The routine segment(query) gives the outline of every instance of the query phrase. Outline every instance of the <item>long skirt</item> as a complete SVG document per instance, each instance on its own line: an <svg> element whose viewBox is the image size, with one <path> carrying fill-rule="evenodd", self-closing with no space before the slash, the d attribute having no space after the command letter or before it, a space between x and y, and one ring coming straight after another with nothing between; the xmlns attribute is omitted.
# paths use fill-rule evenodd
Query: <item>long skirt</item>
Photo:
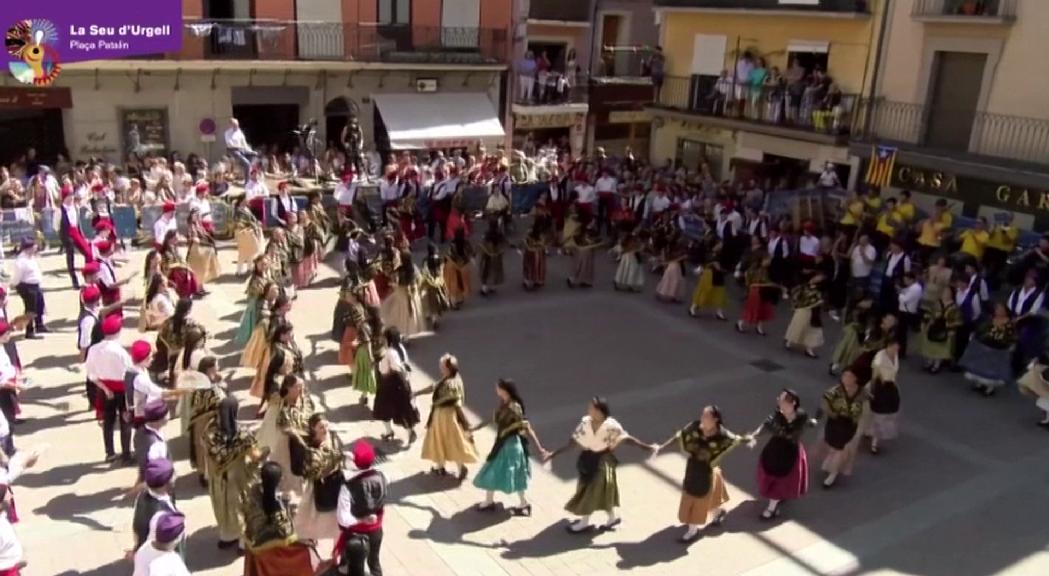
<svg viewBox="0 0 1049 576"><path fill-rule="evenodd" d="M809 471L806 450L801 442L797 443L798 452L793 466L788 474L784 476L777 476L770 473L760 461L757 468L757 479L760 495L765 498L783 501L799 498L808 492L808 477Z"/></svg>
<svg viewBox="0 0 1049 576"><path fill-rule="evenodd" d="M234 339L234 343L241 348L245 347L251 339L256 325L258 321L259 311L259 302L257 298L249 298L246 303L244 311Z"/></svg>
<svg viewBox="0 0 1049 576"><path fill-rule="evenodd" d="M199 418L197 421L189 424L188 434L191 440L191 448L190 461L193 469L202 475L207 475L210 462L208 456L206 437L206 431L208 422L216 416L212 416ZM188 405L190 402L183 402Z"/></svg>
<svg viewBox="0 0 1049 576"><path fill-rule="evenodd" d="M422 307L418 293L414 290L404 286L397 286L392 293L383 303L381 307L381 317L385 325L397 327L402 337L407 338L422 332L425 328L420 312Z"/></svg>
<svg viewBox="0 0 1049 576"><path fill-rule="evenodd" d="M463 229L467 237L470 235L470 226L469 219L462 214L457 209L452 208L448 214L445 238L445 241L451 241L455 237L455 233L460 229Z"/></svg>
<svg viewBox="0 0 1049 576"><path fill-rule="evenodd" d="M463 266L460 266L448 260L444 268L444 276L446 288L451 305L455 306L464 302L471 289L471 274L469 263Z"/></svg>
<svg viewBox="0 0 1049 576"><path fill-rule="evenodd" d="M573 216L570 216L565 219L561 236L562 244L565 248L574 248L575 244L574 239L581 225L577 217Z"/></svg>
<svg viewBox="0 0 1049 576"><path fill-rule="evenodd" d="M527 284L533 286L545 286L547 265L545 253L541 250L526 250L523 259L523 281Z"/></svg>
<svg viewBox="0 0 1049 576"><path fill-rule="evenodd" d="M240 360L240 366L246 368L257 369L260 365L265 357L269 347L267 341L266 333L268 329L268 322L256 323L249 339L242 352Z"/></svg>
<svg viewBox="0 0 1049 576"><path fill-rule="evenodd" d="M718 286L714 284L714 271L709 267L704 267L700 275L697 285L693 292L691 306L698 310L711 309L720 310L725 306L726 300L726 289L724 284Z"/></svg>
<svg viewBox="0 0 1049 576"><path fill-rule="evenodd" d="M302 497L294 521L296 534L300 539L317 541L325 539L338 539L340 529L337 520L335 510L324 512L317 510L314 494L315 483L311 481L304 482Z"/></svg>
<svg viewBox="0 0 1049 576"><path fill-rule="evenodd" d="M200 282L205 284L219 277L221 273L216 250L214 247L202 245L198 243L190 246L187 251L186 261L188 265L197 277Z"/></svg>
<svg viewBox="0 0 1049 576"><path fill-rule="evenodd" d="M267 345L262 352L258 363L255 368L255 372L249 390L249 395L261 399L266 397L266 378L270 361L271 353L271 348Z"/></svg>
<svg viewBox="0 0 1049 576"><path fill-rule="evenodd" d="M503 285L505 278L503 256L501 253L493 256L487 254L482 256L480 260L480 265L481 283L489 287Z"/></svg>
<svg viewBox="0 0 1049 576"><path fill-rule="evenodd" d="M395 372L384 375L380 374L378 385L373 407L373 418L380 421L391 422L405 429L410 429L420 422L419 412L414 402L410 382L406 375Z"/></svg>
<svg viewBox="0 0 1049 576"><path fill-rule="evenodd" d="M352 388L362 394L375 394L377 388L375 374L371 357L367 346L358 346L355 355L354 367L352 371Z"/></svg>
<svg viewBox="0 0 1049 576"><path fill-rule="evenodd" d="M955 347L955 332L950 331L946 342L933 342L928 339L928 333L927 329L923 327L919 339L919 353L921 357L931 361L947 361L952 359Z"/></svg>
<svg viewBox="0 0 1049 576"><path fill-rule="evenodd" d="M308 287L311 280L310 263L308 258L304 258L303 260L295 263L291 263L291 269L292 281L297 289L302 289Z"/></svg>
<svg viewBox="0 0 1049 576"><path fill-rule="evenodd" d="M174 287L176 292L180 298L189 298L201 291L201 285L195 273L189 268L179 266L169 270L167 277Z"/></svg>
<svg viewBox="0 0 1049 576"><path fill-rule="evenodd" d="M859 339L859 333L855 324L849 324L844 327L841 339L834 349L832 357L832 363L838 367L847 367L851 365L862 352Z"/></svg>
<svg viewBox="0 0 1049 576"><path fill-rule="evenodd" d="M357 332L355 328L352 324L348 324L344 329L340 344L338 356L338 360L340 364L353 368L355 363L357 348Z"/></svg>
<svg viewBox="0 0 1049 576"><path fill-rule="evenodd" d="M973 381L987 386L996 387L1003 386L1014 379L1012 367L1012 348L998 349L987 346L977 338L973 338L969 343L959 363L966 372L966 377Z"/></svg>
<svg viewBox="0 0 1049 576"><path fill-rule="evenodd" d="M706 495L702 497L693 496L683 491L680 500L678 518L682 524L699 525L706 524L710 513L716 510L729 501L729 498L720 467L715 467L712 472L712 476L710 488Z"/></svg>
<svg viewBox="0 0 1049 576"><path fill-rule="evenodd" d="M442 280L439 286L427 286L423 287L421 297L422 311L421 315L424 319L439 318L448 308L449 302L447 292Z"/></svg>
<svg viewBox="0 0 1049 576"><path fill-rule="evenodd" d="M370 280L365 286L364 295L364 302L367 306L376 307L380 307L382 301L377 287L374 280Z"/></svg>
<svg viewBox="0 0 1049 576"><path fill-rule="evenodd" d="M421 455L422 459L442 465L446 462L461 464L469 464L477 462L478 456L474 443L468 437L457 417L457 411L454 406L434 408L423 444Z"/></svg>
<svg viewBox="0 0 1049 576"><path fill-rule="evenodd" d="M261 248L263 243L261 235L251 228L244 228L235 233L235 237L238 251L237 264L252 264L256 256L262 252Z"/></svg>
<svg viewBox="0 0 1049 576"><path fill-rule="evenodd" d="M742 319L745 323L754 324L767 322L773 320L775 307L772 303L762 298L761 287L757 286L753 286L749 288L742 315Z"/></svg>
<svg viewBox="0 0 1049 576"><path fill-rule="evenodd" d="M376 302L375 306L379 306L387 297L392 291L391 281L385 274L380 272L375 275L370 284L374 287L376 296Z"/></svg>
<svg viewBox="0 0 1049 576"><path fill-rule="evenodd" d="M258 443L261 447L270 449L269 460L279 463L284 472L281 479L280 486L280 491L298 496L303 493L303 478L294 475L291 470L290 440L286 433L278 427L278 419L280 410L278 409L279 401L273 401L271 408L267 410L257 434Z"/></svg>
<svg viewBox="0 0 1049 576"><path fill-rule="evenodd" d="M310 549L304 545L297 543L291 545L269 548L259 551L246 550L244 557L244 576L314 576L314 571Z"/></svg>
<svg viewBox="0 0 1049 576"><path fill-rule="evenodd" d="M220 541L227 542L238 540L242 537L244 527L241 512L241 496L242 490L247 481L245 468L243 464L235 463L222 473L215 473L209 470L208 483L208 490L218 530L218 537Z"/></svg>
<svg viewBox="0 0 1049 576"><path fill-rule="evenodd" d="M616 472L617 462L613 454L608 453L601 456L596 472L589 478L579 478L575 493L565 506L565 510L577 516L587 516L597 511L603 511L610 512L620 505L620 497Z"/></svg>
<svg viewBox="0 0 1049 576"><path fill-rule="evenodd" d="M645 280L645 272L638 253L628 253L621 256L614 279L614 284L617 289L628 290L638 292L642 291Z"/></svg>
<svg viewBox="0 0 1049 576"><path fill-rule="evenodd" d="M474 486L483 490L511 494L526 491L530 478L530 462L524 448L523 440L518 434L511 438L504 441L495 455L486 461L474 479Z"/></svg>
<svg viewBox="0 0 1049 576"><path fill-rule="evenodd" d="M856 433L850 438L828 438L827 427L825 425L821 446L823 457L822 468L823 472L841 474L847 476L851 475L855 458L857 451L860 434Z"/></svg>
<svg viewBox="0 0 1049 576"><path fill-rule="evenodd" d="M796 309L793 313L791 321L788 326L785 336L785 340L792 345L802 346L808 350L813 350L820 347L824 344L824 337L822 327L813 327L811 324L813 308L806 308L804 309Z"/></svg>
<svg viewBox="0 0 1049 576"><path fill-rule="evenodd" d="M573 260L573 270L571 278L572 282L584 286L592 286L594 282L595 252L594 248L584 248L576 251Z"/></svg>
<svg viewBox="0 0 1049 576"><path fill-rule="evenodd" d="M661 279L656 288L656 292L657 296L665 300L678 301L682 299L683 283L683 276L681 268L681 264L673 262L666 266Z"/></svg>

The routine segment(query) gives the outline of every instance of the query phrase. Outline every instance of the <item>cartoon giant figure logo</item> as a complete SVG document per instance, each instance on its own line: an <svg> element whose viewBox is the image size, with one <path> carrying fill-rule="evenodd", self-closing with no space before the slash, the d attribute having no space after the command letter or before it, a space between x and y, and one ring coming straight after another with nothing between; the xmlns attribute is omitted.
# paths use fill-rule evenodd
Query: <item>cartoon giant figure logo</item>
<svg viewBox="0 0 1049 576"><path fill-rule="evenodd" d="M9 62L9 69L16 80L24 84L39 86L48 86L52 84L61 70L57 49L58 33L53 23L43 19L28 19L19 21L6 32L5 43L8 53L21 61Z"/></svg>

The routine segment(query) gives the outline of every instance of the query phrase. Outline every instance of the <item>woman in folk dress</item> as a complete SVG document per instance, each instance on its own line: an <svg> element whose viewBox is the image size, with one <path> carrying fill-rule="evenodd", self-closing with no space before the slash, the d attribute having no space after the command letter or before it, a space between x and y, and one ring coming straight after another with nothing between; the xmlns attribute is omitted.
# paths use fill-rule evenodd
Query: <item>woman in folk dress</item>
<svg viewBox="0 0 1049 576"><path fill-rule="evenodd" d="M272 285L272 280L269 269L269 261L262 254L254 258L251 276L246 287L247 299L238 329L234 338L234 342L237 346L242 348L247 345L253 333L259 317L268 286Z"/></svg>
<svg viewBox="0 0 1049 576"><path fill-rule="evenodd" d="M420 285L422 309L421 315L428 324L429 328L434 331L438 329L441 316L450 308L448 294L444 279L443 262L434 244L429 244L428 253L420 273Z"/></svg>
<svg viewBox="0 0 1049 576"><path fill-rule="evenodd" d="M458 480L463 481L467 476L468 470L466 465L476 463L479 457L462 408L465 397L465 391L461 376L457 359L453 356L445 354L439 361L441 378L436 384L417 391L416 395L432 393L432 408L427 424L427 430L422 449L422 458L434 463L431 473L444 476L448 474L445 468L446 461L459 464Z"/></svg>
<svg viewBox="0 0 1049 576"><path fill-rule="evenodd" d="M1013 381L1014 377L1012 364L1014 348L1017 342L1017 335L1014 322L1006 305L1002 303L996 303L991 319L982 326L974 333L959 362L960 367L965 370L965 377L972 383L973 389L988 397L994 395L998 389Z"/></svg>
<svg viewBox="0 0 1049 576"><path fill-rule="evenodd" d="M168 318L175 314L175 302L178 298L165 275L159 274L154 274L148 286L143 301L143 310L140 315L139 330L143 332L158 330Z"/></svg>
<svg viewBox="0 0 1049 576"><path fill-rule="evenodd" d="M522 283L525 290L530 291L542 288L545 284L547 268L546 255L546 245L542 231L539 226L533 226L526 237L523 249L523 268Z"/></svg>
<svg viewBox="0 0 1049 576"><path fill-rule="evenodd" d="M699 279L693 293L689 311L690 316L695 317L705 310L714 309L716 319L723 321L727 320L723 310L726 302L726 275L721 263L723 250L722 245L719 241L713 247L708 254L704 264L701 268L699 274Z"/></svg>
<svg viewBox="0 0 1049 576"><path fill-rule="evenodd" d="M872 363L872 378L868 385L868 398L869 417L866 422L865 433L870 439L870 450L872 454L878 454L882 442L893 440L898 436L897 418L900 407L900 397L897 380L900 363L900 342L891 340L887 346L876 354Z"/></svg>
<svg viewBox="0 0 1049 576"><path fill-rule="evenodd" d="M919 342L919 353L925 360L925 369L934 374L939 373L944 362L951 362L954 353L956 332L963 324L962 315L955 300L955 289L948 285L942 292L940 301L930 309L926 310L923 318Z"/></svg>
<svg viewBox="0 0 1049 576"><path fill-rule="evenodd" d="M275 346L279 344L280 334L286 329L290 329L290 324L286 317L291 308L291 303L286 295L279 294L270 306L269 320L265 327L264 334L264 346L261 353L258 357L258 363L255 367L255 373L249 391L250 395L260 399L260 413L264 410L266 401L270 393L267 388L273 389L280 384L268 381L271 361Z"/></svg>
<svg viewBox="0 0 1049 576"><path fill-rule="evenodd" d="M851 476L858 443L856 437L866 398L865 390L858 384L855 374L848 369L841 374L840 383L824 392L817 420L826 415L822 440L822 450L825 455L821 469L826 473L823 483L824 488L832 488L840 475Z"/></svg>
<svg viewBox="0 0 1049 576"><path fill-rule="evenodd" d="M286 215L287 225L285 232L288 254L288 259L292 280L296 290L300 290L308 286L310 281L310 265L306 256L306 241L303 229L299 222L298 213L290 212Z"/></svg>
<svg viewBox="0 0 1049 576"><path fill-rule="evenodd" d="M268 343L270 324L273 307L280 294L280 288L274 281L268 281L263 288L263 294L258 303L258 309L254 327L250 336L240 356L240 366L244 368L257 369L260 365L268 349Z"/></svg>
<svg viewBox="0 0 1049 576"><path fill-rule="evenodd" d="M236 272L238 276L244 273L262 252L264 240L262 226L243 197L235 201L234 222L234 235L237 246Z"/></svg>
<svg viewBox="0 0 1049 576"><path fill-rule="evenodd" d="M676 442L688 456L678 516L679 521L687 526L686 532L680 537L680 541L687 543L696 539L705 524L720 525L728 514L722 506L730 500L719 464L723 457L740 444L748 443L753 447L753 438L747 435L739 436L724 428L720 409L716 406L709 405L703 408L699 419L689 424L654 449L654 453Z"/></svg>
<svg viewBox="0 0 1049 576"><path fill-rule="evenodd" d="M618 259L618 264L613 283L614 288L619 291L641 292L644 286L645 278L645 272L643 264L643 243L633 232L625 235L614 251Z"/></svg>
<svg viewBox="0 0 1049 576"><path fill-rule="evenodd" d="M311 415L307 422L307 434L303 436L295 435L289 436L292 471L303 478L302 496L295 518L296 532L301 539L315 541L338 538L340 529L336 517L336 513L339 491L343 483L342 469L344 462L343 444L336 433L330 430L329 421L323 413L318 412Z"/></svg>
<svg viewBox="0 0 1049 576"><path fill-rule="evenodd" d="M800 498L807 493L809 473L807 455L801 437L806 427L815 423L801 407L800 397L793 390L783 389L777 398L777 410L769 415L755 435L768 434L769 438L761 452L757 469L757 479L760 495L768 500L768 505L761 515L761 519L768 520L778 516L783 502Z"/></svg>
<svg viewBox="0 0 1049 576"><path fill-rule="evenodd" d="M824 341L821 317L821 309L823 302L822 292L820 285L824 278L822 274L816 273L807 283L801 284L791 290L791 303L794 310L792 318L786 332L784 342L787 349L802 347L809 358L818 358L815 350L823 345Z"/></svg>
<svg viewBox="0 0 1049 576"><path fill-rule="evenodd" d="M417 271L410 252L405 250L400 257L400 265L395 275L395 285L392 293L383 303L381 307L381 315L384 324L397 327L403 337L407 339L412 337L421 332L425 329L422 313L422 306L417 285Z"/></svg>
<svg viewBox="0 0 1049 576"><path fill-rule="evenodd" d="M473 248L467 239L464 231L460 229L452 241L445 259L444 272L444 278L450 304L453 309L458 309L465 301L471 290L471 264L474 254Z"/></svg>
<svg viewBox="0 0 1049 576"><path fill-rule="evenodd" d="M620 504L620 495L616 470L618 463L614 452L623 443L632 444L646 451L655 451L659 446L643 443L631 436L618 421L611 417L608 403L604 398L594 397L588 405L587 414L580 421L567 444L555 451L544 456L544 461L549 461L576 445L581 449L576 465L579 476L574 495L565 506L565 510L579 518L566 528L571 533L581 533L593 529L591 518L594 512L604 511L608 518L600 530L614 530L622 521L617 510Z"/></svg>
<svg viewBox="0 0 1049 576"><path fill-rule="evenodd" d="M848 310L841 337L832 354L832 360L827 371L832 375L836 375L844 368L850 367L863 352L861 344L871 323L877 320L877 316L873 310L873 299L865 298Z"/></svg>
<svg viewBox="0 0 1049 576"><path fill-rule="evenodd" d="M584 230L580 230L576 235L575 250L572 256L572 272L567 281L569 288L581 287L590 289L594 283L594 270L596 253L604 244L594 227L589 227Z"/></svg>
<svg viewBox="0 0 1049 576"><path fill-rule="evenodd" d="M238 546L243 538L244 525L242 517L243 491L247 486L250 467L262 458L255 435L240 427L237 420L239 405L235 397L231 395L224 398L219 404L216 417L205 428L204 443L208 457L207 477L209 495L216 521L219 541L218 546L222 549Z"/></svg>
<svg viewBox="0 0 1049 576"><path fill-rule="evenodd" d="M303 487L302 478L292 472L290 447L291 435L296 434L300 436L308 435L309 430L308 423L315 410L314 402L302 378L294 374L288 374L283 378L278 391L272 394L269 400L270 407L266 412L257 434L259 445L270 450L270 460L279 464L286 472L283 477L280 488L287 496L301 496Z"/></svg>
<svg viewBox="0 0 1049 576"><path fill-rule="evenodd" d="M415 427L420 421L420 415L415 403L410 381L411 367L399 331L394 327L387 327L383 335L385 348L378 366L378 385L373 410L373 417L384 423L386 432L380 439L393 442L395 435L392 425L395 424L409 431L408 444L413 444L417 437Z"/></svg>
<svg viewBox="0 0 1049 576"><path fill-rule="evenodd" d="M747 293L742 314L736 325L737 332L744 333L748 325L755 325L756 333L762 336L766 335L764 328L765 324L773 320L775 312L775 305L783 289L772 281L770 275L770 267L772 263L772 259L763 248L760 239L755 239L751 241L757 244L759 250L748 255L749 262L744 277Z"/></svg>
<svg viewBox="0 0 1049 576"><path fill-rule="evenodd" d="M504 271L504 263L505 241L498 221L494 220L489 222L484 238L479 248L481 285L480 293L483 297L495 293L496 289L504 283L505 276Z"/></svg>
<svg viewBox="0 0 1049 576"><path fill-rule="evenodd" d="M684 285L684 268L687 257L687 253L681 245L671 240L664 251L662 262L664 269L662 277L656 288L656 298L662 301L676 303L681 302Z"/></svg>
<svg viewBox="0 0 1049 576"><path fill-rule="evenodd" d="M188 265L202 284L206 284L216 279L222 274L217 256L216 242L212 233L208 231L201 220L200 212L195 208L190 210L187 223L188 229L187 241L188 245L186 258Z"/></svg>

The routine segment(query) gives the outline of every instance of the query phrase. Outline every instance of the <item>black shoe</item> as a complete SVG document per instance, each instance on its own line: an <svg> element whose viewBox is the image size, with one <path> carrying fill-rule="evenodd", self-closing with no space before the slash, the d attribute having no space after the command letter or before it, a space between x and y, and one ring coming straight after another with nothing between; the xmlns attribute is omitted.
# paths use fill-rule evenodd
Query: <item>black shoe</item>
<svg viewBox="0 0 1049 576"><path fill-rule="evenodd" d="M112 463L117 461L119 457L115 454L107 454L105 457L104 462L108 463Z"/></svg>
<svg viewBox="0 0 1049 576"><path fill-rule="evenodd" d="M603 532L614 531L622 522L622 518L618 517L614 519L601 526L600 530Z"/></svg>
<svg viewBox="0 0 1049 576"><path fill-rule="evenodd" d="M136 465L135 459L129 454L124 454L120 459L120 464L123 466L132 466Z"/></svg>
<svg viewBox="0 0 1049 576"><path fill-rule="evenodd" d="M509 510L512 516L521 517L531 517L532 513L532 506L529 504L519 507L513 507Z"/></svg>
<svg viewBox="0 0 1049 576"><path fill-rule="evenodd" d="M475 509L479 512L495 512L497 505L494 501L490 503L486 503L478 504Z"/></svg>

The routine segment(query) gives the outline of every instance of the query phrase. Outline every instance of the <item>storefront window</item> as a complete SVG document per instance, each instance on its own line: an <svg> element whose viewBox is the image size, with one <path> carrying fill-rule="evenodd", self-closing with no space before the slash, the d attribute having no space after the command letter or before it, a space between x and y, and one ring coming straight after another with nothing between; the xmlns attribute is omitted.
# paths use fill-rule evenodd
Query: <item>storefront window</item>
<svg viewBox="0 0 1049 576"><path fill-rule="evenodd" d="M676 163L691 171L698 171L701 164L706 162L709 166L712 175L715 180L721 180L721 168L723 160L723 146L687 139L679 139L675 159Z"/></svg>

